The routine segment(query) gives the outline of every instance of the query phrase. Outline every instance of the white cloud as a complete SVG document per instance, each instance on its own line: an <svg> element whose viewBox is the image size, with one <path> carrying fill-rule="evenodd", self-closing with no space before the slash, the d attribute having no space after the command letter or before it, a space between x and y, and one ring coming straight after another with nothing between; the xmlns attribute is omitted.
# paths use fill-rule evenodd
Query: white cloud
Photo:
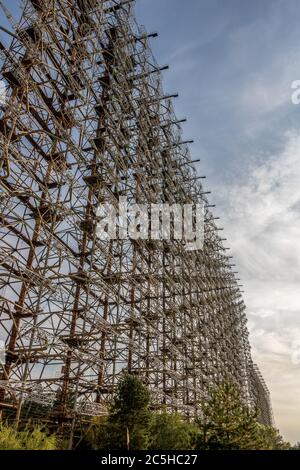
<svg viewBox="0 0 300 470"><path fill-rule="evenodd" d="M282 106L287 105L292 106L291 101L292 90L291 85L294 80L298 79L300 60L298 56L296 56L293 50L284 53L275 58L257 72L251 75L245 80L238 96L238 100L242 113L254 114L258 118L264 117L265 114L272 113Z"/></svg>
<svg viewBox="0 0 300 470"><path fill-rule="evenodd" d="M286 437L293 441L300 440L300 393L300 364L293 363L292 355L296 344L300 339L300 162L300 132L285 134L286 144L282 151L276 155L257 161L249 156L249 164L241 169L240 174L230 184L218 189L219 204L225 212L223 222L244 286L246 303L248 308L249 328L254 357L260 366L271 391L276 423Z"/></svg>

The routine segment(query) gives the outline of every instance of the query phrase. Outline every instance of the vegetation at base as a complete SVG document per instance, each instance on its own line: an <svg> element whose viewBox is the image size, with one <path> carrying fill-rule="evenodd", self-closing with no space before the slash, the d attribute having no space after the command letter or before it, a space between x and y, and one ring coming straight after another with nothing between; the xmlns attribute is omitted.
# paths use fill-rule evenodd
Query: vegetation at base
<svg viewBox="0 0 300 470"><path fill-rule="evenodd" d="M85 443L92 448L97 449L112 449L117 450L122 449L143 450L148 448L149 432L151 413L149 409L150 399L150 394L148 390L138 378L127 373L119 384L117 392L110 409L109 415L106 419L102 419L99 426L95 425L88 434Z"/></svg>
<svg viewBox="0 0 300 470"><path fill-rule="evenodd" d="M168 413L166 408L157 412L150 409L150 392L137 376L126 374L119 384L115 397L110 407L108 417L96 418L87 429L83 438L75 442L75 449L112 450L160 450L164 451L173 450L286 450L290 449L299 450L300 444L291 447L289 443L284 442L278 430L259 423L259 417L256 411L250 410L244 404L239 391L232 382L226 381L214 390L209 400L201 404L201 415L193 422L188 421L178 413ZM51 434L33 423L29 423L25 429L17 430L13 427L4 424L0 425L0 450L49 450L66 448L67 434L59 439L55 434Z"/></svg>
<svg viewBox="0 0 300 470"><path fill-rule="evenodd" d="M149 430L150 440L149 438L149 450L194 450L198 431L197 426L186 421L182 417L179 413L170 414L165 411L158 413L153 414Z"/></svg>
<svg viewBox="0 0 300 470"><path fill-rule="evenodd" d="M250 410L243 402L238 389L231 381L226 381L215 389L210 400L202 404L202 417L197 420L199 432L196 445L196 449L201 450L268 450L287 449L291 446L284 442L278 431L271 427L265 426L259 423L257 410Z"/></svg>
<svg viewBox="0 0 300 470"><path fill-rule="evenodd" d="M258 423L258 412L250 410L244 405L239 392L235 385L229 381L223 383L213 392L210 400L201 404L202 415L193 423L187 421L178 413L169 414L165 409L161 412L151 412L149 407L150 401L150 396L146 387L137 377L127 374L119 384L116 396L107 418L95 421L79 447L102 450L142 450L146 449L153 450L265 450L291 449L290 444L283 441L278 430Z"/></svg>
<svg viewBox="0 0 300 470"><path fill-rule="evenodd" d="M31 428L29 426L23 430L19 431L14 428L14 427L2 424L0 424L0 450L56 450L58 443L56 435L54 434L49 435L38 426Z"/></svg>

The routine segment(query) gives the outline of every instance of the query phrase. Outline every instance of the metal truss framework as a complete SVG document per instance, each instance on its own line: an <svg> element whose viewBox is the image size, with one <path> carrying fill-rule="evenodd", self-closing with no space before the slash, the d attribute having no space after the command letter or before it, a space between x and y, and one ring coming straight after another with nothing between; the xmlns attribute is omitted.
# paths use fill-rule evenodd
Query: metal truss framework
<svg viewBox="0 0 300 470"><path fill-rule="evenodd" d="M252 362L246 324L245 308L237 280L206 195L182 134L180 122L174 114L171 95L164 94L161 84L161 67L156 63L149 46L150 34L136 24L132 1L60 0L32 0L25 3L21 20L17 23L4 5L0 4L11 25L11 31L1 30L2 75L7 86L7 99L0 116L1 161L0 166L0 313L1 335L5 350L0 387L0 408L15 410L18 419L25 403L37 403L64 423L104 414L120 377L125 370L140 376L152 391L153 407L165 406L192 418L198 411L200 401L209 397L211 390L226 378L232 378L239 386L245 401L251 406L259 404L265 422L272 420L267 391ZM203 250L187 251L182 241L120 240L100 241L96 235L96 210L99 203L108 202L116 206L121 195L126 195L129 202L141 204L158 203L179 204L205 202L205 241Z"/></svg>
<svg viewBox="0 0 300 470"><path fill-rule="evenodd" d="M270 393L267 386L257 365L252 363L251 372L251 380L252 394L254 406L258 409L260 413L258 418L261 423L268 426L275 426L275 422L271 402Z"/></svg>

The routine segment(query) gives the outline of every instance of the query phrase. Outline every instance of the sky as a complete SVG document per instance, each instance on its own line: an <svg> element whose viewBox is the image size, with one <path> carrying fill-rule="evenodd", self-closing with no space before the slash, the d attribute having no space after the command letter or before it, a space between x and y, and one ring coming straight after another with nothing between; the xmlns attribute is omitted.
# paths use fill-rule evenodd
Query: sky
<svg viewBox="0 0 300 470"><path fill-rule="evenodd" d="M300 78L300 0L253 0L249 2L234 0L137 0L136 11L138 20L150 31L158 31L159 37L152 40L152 47L159 64L169 64L170 68L164 75L164 87L167 92L179 92L179 97L175 102L175 109L179 117L185 117L189 120L184 125L184 137L196 140L191 149L192 156L201 159L199 173L208 177L204 189L213 191L209 202L216 204L215 215L222 218L219 225L223 227L243 285L253 356L260 368L270 391L276 424L285 438L293 442L300 441L300 168L300 107L291 102L292 82Z"/></svg>
<svg viewBox="0 0 300 470"><path fill-rule="evenodd" d="M258 363L270 390L276 425L285 438L293 442L300 441L300 189L300 107L291 102L292 82L300 78L300 0L252 0L248 2L237 0L136 0L136 12L138 20L149 31L158 31L159 37L152 40L152 47L159 64L171 66L169 71L164 72L164 87L167 92L178 92L179 96L174 103L177 115L188 119L184 127L184 137L196 140L191 147L192 157L201 159L199 173L208 177L204 187L212 192L210 203L216 204L215 215L221 217L220 225L224 230L242 281L254 360ZM6 0L12 11L17 11L18 0ZM0 12L0 24L6 25Z"/></svg>

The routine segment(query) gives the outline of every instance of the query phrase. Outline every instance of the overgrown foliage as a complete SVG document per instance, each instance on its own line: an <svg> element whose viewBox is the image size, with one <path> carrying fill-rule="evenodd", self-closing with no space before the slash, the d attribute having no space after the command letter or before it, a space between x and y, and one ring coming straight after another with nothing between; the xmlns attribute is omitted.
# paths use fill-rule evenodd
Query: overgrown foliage
<svg viewBox="0 0 300 470"><path fill-rule="evenodd" d="M231 381L226 381L217 388L213 392L210 400L202 404L202 417L198 419L199 433L196 448L200 450L250 450L254 449L261 450L285 449L289 448L289 444L284 442L278 431L271 427L264 426L258 422L258 413L254 410L250 410L243 402L238 389Z"/></svg>
<svg viewBox="0 0 300 470"><path fill-rule="evenodd" d="M0 450L55 450L57 446L57 437L53 434L49 435L44 431L40 427L36 426L32 429L33 428L28 427L21 431L17 431L14 427L8 426L9 425L0 424Z"/></svg>
<svg viewBox="0 0 300 470"><path fill-rule="evenodd" d="M167 409L160 412L151 412L149 407L150 401L150 394L146 386L135 376L126 374L120 383L107 417L97 418L88 428L84 438L77 442L76 449L110 450L191 450L195 449L200 450L273 450L290 449L291 445L285 442L277 429L259 424L257 412L251 410L244 404L237 387L231 381L226 381L213 391L210 400L203 403L201 416L193 423L187 421L178 413L168 413ZM20 431L5 425L0 425L0 450L51 450L57 448L64 448L62 436L59 441L55 435L47 433L39 427L32 425ZM300 448L295 445L294 449Z"/></svg>
<svg viewBox="0 0 300 470"><path fill-rule="evenodd" d="M111 406L109 415L106 419L102 419L99 427L95 426L90 430L87 437L88 445L93 448L99 449L120 450L118 449L142 450L148 448L149 427L151 415L149 408L150 398L150 394L146 386L134 375L126 374L121 382L119 383L115 398Z"/></svg>
<svg viewBox="0 0 300 470"><path fill-rule="evenodd" d="M165 412L159 414L157 413L153 415L150 426L149 432L150 436L149 443L149 450L190 450L194 449L198 429L196 425L190 423L183 419L179 413L172 414Z"/></svg>
<svg viewBox="0 0 300 470"><path fill-rule="evenodd" d="M289 442L285 442L280 434L279 430L272 427L267 426L259 425L259 429L258 432L261 444L261 450L291 450L291 445Z"/></svg>

